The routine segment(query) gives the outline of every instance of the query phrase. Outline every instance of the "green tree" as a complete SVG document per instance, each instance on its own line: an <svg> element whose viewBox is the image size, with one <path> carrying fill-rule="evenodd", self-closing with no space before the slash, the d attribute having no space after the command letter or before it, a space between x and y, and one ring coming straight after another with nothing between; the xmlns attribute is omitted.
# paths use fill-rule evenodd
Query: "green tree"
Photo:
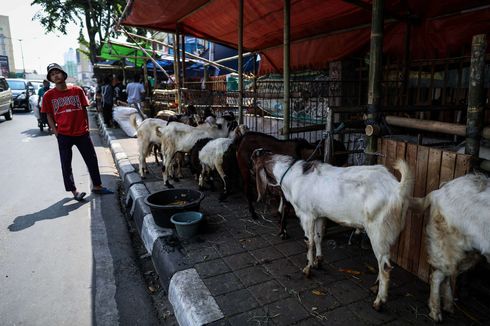
<svg viewBox="0 0 490 326"><path fill-rule="evenodd" d="M42 6L43 10L37 13L33 19L40 21L46 32L58 31L66 35L67 33L66 27L70 23L74 23L80 27L79 39L80 43L85 44L88 49L88 55L92 63L96 63L96 56L99 54L102 42L114 33L113 27L116 23L122 12L126 3L126 0L33 0L31 5L37 4ZM85 27L88 37L88 42L84 37L82 32Z"/></svg>

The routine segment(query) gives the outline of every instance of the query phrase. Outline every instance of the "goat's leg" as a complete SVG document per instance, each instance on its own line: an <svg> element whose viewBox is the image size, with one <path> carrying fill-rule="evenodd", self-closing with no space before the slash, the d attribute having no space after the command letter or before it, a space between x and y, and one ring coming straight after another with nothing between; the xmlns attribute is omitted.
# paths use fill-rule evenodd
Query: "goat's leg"
<svg viewBox="0 0 490 326"><path fill-rule="evenodd" d="M174 179L175 181L179 181L179 179L183 179L184 178L182 170L182 166L184 163L185 158L185 154L181 152L177 152L175 156L175 160L177 168L176 171L176 178L174 174Z"/></svg>
<svg viewBox="0 0 490 326"><path fill-rule="evenodd" d="M430 311L429 315L434 321L438 322L442 322L442 315L440 305L440 297L441 299L440 292L441 284L447 277L441 270L435 269L431 276L430 292L429 301L429 307Z"/></svg>
<svg viewBox="0 0 490 326"><path fill-rule="evenodd" d="M155 159L156 164L159 165L160 165L158 158L159 153L159 149L157 145L153 145L153 152Z"/></svg>
<svg viewBox="0 0 490 326"><path fill-rule="evenodd" d="M442 283L442 285L441 283L442 288L443 310L450 313L454 313L453 295L451 285L450 277L446 277Z"/></svg>
<svg viewBox="0 0 490 326"><path fill-rule="evenodd" d="M141 177L141 178L145 178L146 162L146 157L148 148L147 147L145 148L141 142L138 142L139 148L139 173Z"/></svg>
<svg viewBox="0 0 490 326"><path fill-rule="evenodd" d="M313 218L308 217L306 218L301 218L302 222L302 226L305 232L306 239L305 240L307 244L308 251L307 252L307 265L303 268L303 272L306 277L310 277L311 273L311 269L313 265L314 255L313 249L314 249L315 226Z"/></svg>
<svg viewBox="0 0 490 326"><path fill-rule="evenodd" d="M280 219L280 230L278 234L280 238L284 240L288 238L287 229L287 221L285 211L285 200L283 194L281 194L280 201L278 209L278 211Z"/></svg>
<svg viewBox="0 0 490 326"><path fill-rule="evenodd" d="M223 191L220 196L218 200L222 201L226 199L228 195L227 188L227 177L225 173L221 164L217 164L216 169L221 178L223 182Z"/></svg>
<svg viewBox="0 0 490 326"><path fill-rule="evenodd" d="M204 190L205 188L204 183L205 185L205 180L207 179L209 172L209 167L208 169L207 165L201 164L201 171L199 174L199 190Z"/></svg>
<svg viewBox="0 0 490 326"><path fill-rule="evenodd" d="M314 240L316 251L316 256L313 262L313 267L317 268L321 267L321 264L323 260L322 250L321 246L323 238L324 233L325 219L323 218L317 218L315 221Z"/></svg>
<svg viewBox="0 0 490 326"><path fill-rule="evenodd" d="M385 239L382 239L382 235L376 230L373 232L369 230L366 230L371 241L372 246L373 250L378 262L378 279L379 283L378 292L375 300L373 303L373 308L378 311L380 311L383 303L387 301L388 294L388 290L390 278L390 274L392 267L389 260L390 254L390 244L385 241Z"/></svg>
<svg viewBox="0 0 490 326"><path fill-rule="evenodd" d="M174 188L174 186L173 185L169 183L168 178L169 169L171 164L171 158L168 154L164 154L163 156L162 167L162 176L164 184L169 188Z"/></svg>

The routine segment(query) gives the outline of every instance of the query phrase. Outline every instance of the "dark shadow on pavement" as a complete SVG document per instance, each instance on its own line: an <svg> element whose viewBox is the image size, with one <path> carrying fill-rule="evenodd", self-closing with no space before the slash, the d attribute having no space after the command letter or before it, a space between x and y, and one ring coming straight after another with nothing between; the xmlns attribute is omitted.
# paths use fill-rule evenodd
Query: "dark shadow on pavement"
<svg viewBox="0 0 490 326"><path fill-rule="evenodd" d="M35 129L28 129L21 132L22 134L30 137L33 138L46 136L50 136L53 134L50 132L48 132L48 127L45 127L44 131L42 133L39 128ZM37 124L37 121L36 122Z"/></svg>
<svg viewBox="0 0 490 326"><path fill-rule="evenodd" d="M70 212L89 202L86 197L86 201L78 202L72 198L65 198L48 207L37 212L16 217L11 225L8 226L8 229L12 232L17 232L32 226L39 221L53 219L68 216L69 212ZM72 200L73 202L72 204L64 205Z"/></svg>

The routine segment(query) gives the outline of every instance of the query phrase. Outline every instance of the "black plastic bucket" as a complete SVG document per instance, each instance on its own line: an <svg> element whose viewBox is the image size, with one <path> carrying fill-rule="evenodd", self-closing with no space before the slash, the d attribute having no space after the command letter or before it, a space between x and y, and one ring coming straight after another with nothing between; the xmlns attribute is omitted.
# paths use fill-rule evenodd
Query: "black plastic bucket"
<svg viewBox="0 0 490 326"><path fill-rule="evenodd" d="M168 189L166 190L159 191L149 195L144 199L145 203L149 206L156 224L162 227L171 228L175 227L173 223L170 220L175 213L186 211L199 211L200 207L200 202L204 199L204 194L200 191L188 189Z"/></svg>

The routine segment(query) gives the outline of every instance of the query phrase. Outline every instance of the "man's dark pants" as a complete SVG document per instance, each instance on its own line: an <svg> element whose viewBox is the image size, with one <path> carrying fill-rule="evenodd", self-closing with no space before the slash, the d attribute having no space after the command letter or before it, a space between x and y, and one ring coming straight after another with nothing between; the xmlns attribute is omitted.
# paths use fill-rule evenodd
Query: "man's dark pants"
<svg viewBox="0 0 490 326"><path fill-rule="evenodd" d="M76 188L74 181L72 169L72 148L74 144L77 147L83 158L88 169L94 186L98 186L101 185L101 180L96 153L92 142L89 133L81 136L69 136L58 134L57 138L58 142L63 178L66 191L74 191Z"/></svg>

